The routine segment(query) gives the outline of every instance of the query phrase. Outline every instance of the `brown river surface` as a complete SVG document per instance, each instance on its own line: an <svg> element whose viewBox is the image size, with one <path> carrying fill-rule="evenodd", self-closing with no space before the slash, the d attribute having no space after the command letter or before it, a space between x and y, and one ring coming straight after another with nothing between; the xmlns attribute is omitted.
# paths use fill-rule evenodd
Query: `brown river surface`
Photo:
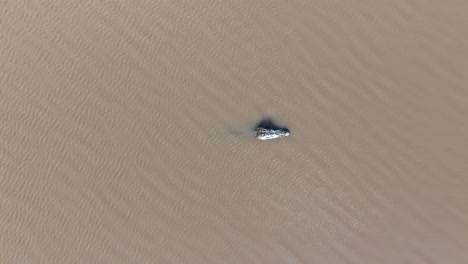
<svg viewBox="0 0 468 264"><path fill-rule="evenodd" d="M376 0L297 0L223 1L135 0L97 1L89 0L0 0L0 264L144 263L311 263L468 264L468 1ZM264 115L271 115L291 129L290 137L265 141L255 139L248 129Z"/></svg>

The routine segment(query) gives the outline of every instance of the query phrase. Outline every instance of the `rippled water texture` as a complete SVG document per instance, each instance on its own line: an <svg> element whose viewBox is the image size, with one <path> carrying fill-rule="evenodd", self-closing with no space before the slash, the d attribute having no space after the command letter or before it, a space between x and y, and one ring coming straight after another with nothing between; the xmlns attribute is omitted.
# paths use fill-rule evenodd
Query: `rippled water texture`
<svg viewBox="0 0 468 264"><path fill-rule="evenodd" d="M336 1L289 0L285 1L12 1L0 1L0 263L133 263L412 263L468 263L468 118L468 2L406 0L382 1L360 0ZM290 137L265 141L256 140L249 129L263 115L269 115L286 124L291 131Z"/></svg>

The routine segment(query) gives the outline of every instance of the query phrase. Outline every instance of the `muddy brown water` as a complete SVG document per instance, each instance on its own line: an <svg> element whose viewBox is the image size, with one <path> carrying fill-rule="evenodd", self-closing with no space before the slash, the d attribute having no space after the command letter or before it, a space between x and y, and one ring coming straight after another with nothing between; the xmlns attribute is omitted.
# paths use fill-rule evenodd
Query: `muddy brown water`
<svg viewBox="0 0 468 264"><path fill-rule="evenodd" d="M407 0L385 1L356 0L344 1L119 1L0 1L0 263L393 263L468 263L468 87L468 1L431 1ZM288 124L291 136L262 142L250 136L222 133L234 128L243 131L263 115L271 115Z"/></svg>

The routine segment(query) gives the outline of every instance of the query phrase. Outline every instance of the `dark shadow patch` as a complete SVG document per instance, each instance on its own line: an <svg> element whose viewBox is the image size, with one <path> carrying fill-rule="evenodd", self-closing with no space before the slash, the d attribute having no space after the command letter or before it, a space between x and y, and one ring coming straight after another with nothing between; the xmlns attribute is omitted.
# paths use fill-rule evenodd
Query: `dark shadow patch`
<svg viewBox="0 0 468 264"><path fill-rule="evenodd" d="M289 129L285 126L281 125L276 122L270 117L264 117L258 122L254 129L262 128L267 129L273 129L277 130L282 129Z"/></svg>

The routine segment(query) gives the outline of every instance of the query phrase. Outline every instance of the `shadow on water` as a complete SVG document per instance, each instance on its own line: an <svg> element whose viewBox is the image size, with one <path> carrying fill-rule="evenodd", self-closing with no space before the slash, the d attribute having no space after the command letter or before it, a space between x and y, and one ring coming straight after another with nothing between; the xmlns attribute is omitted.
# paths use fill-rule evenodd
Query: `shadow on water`
<svg viewBox="0 0 468 264"><path fill-rule="evenodd" d="M275 121L274 121L272 117L262 117L257 123L253 130L255 130L258 128L272 129L276 130L283 129L288 129L287 126L283 125L281 125Z"/></svg>
<svg viewBox="0 0 468 264"><path fill-rule="evenodd" d="M269 116L263 116L255 121L251 121L246 123L242 123L235 125L229 125L228 129L224 133L228 135L231 135L236 136L249 134L249 132L255 132L260 128L276 130L281 130L281 129L289 131L288 127L276 121L273 117Z"/></svg>

